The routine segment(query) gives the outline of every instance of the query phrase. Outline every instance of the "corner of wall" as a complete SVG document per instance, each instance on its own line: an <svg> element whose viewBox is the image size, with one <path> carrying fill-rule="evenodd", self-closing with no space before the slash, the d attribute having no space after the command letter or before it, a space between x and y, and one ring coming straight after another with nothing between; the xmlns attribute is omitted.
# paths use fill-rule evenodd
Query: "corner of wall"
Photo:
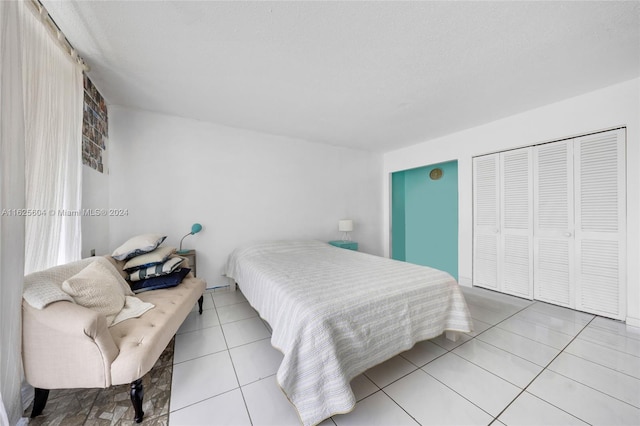
<svg viewBox="0 0 640 426"><path fill-rule="evenodd" d="M640 318L638 318L627 316L626 321L627 326L640 327Z"/></svg>
<svg viewBox="0 0 640 426"><path fill-rule="evenodd" d="M81 256L84 258L91 256L91 250L95 250L95 254L100 255L109 253L109 216L103 213L108 212L109 206L109 176L105 173L101 173L86 165L82 167L82 210L90 210L97 213L94 215L82 215L81 228L82 226L82 239Z"/></svg>

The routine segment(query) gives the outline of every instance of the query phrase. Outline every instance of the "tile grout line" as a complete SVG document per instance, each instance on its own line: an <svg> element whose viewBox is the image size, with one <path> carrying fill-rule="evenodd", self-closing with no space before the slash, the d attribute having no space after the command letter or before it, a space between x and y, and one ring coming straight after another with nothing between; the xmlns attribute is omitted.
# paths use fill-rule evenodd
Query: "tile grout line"
<svg viewBox="0 0 640 426"><path fill-rule="evenodd" d="M513 317L536 303L535 301L532 303L523 307L517 311L500 321L492 325L486 329L473 336L468 340L453 348L445 354L452 353L452 355L457 356L494 376L518 388L518 386L492 372L477 364L457 354L453 353L454 350L478 337L499 324ZM498 416L494 416L478 405L461 394L457 391L427 372L423 370L428 375L464 399L492 418L492 420L489 424L494 423L502 412L499 413ZM521 394L519 393L514 400ZM480 339L477 340L486 343ZM501 348L497 348L502 350ZM509 353L508 351L504 351ZM512 354L516 356L518 355ZM430 364L428 363L424 365Z"/></svg>
<svg viewBox="0 0 640 426"><path fill-rule="evenodd" d="M597 341L592 339L583 337L581 340L602 347L612 350L616 352L636 358L640 358L640 352L636 355L635 353L631 353L624 350L622 350L611 345L604 345ZM629 339L628 337L624 336L616 335L616 337L625 338L625 339ZM598 331L601 331L606 332L606 330L599 329ZM630 339L634 341L636 340L634 339Z"/></svg>
<svg viewBox="0 0 640 426"><path fill-rule="evenodd" d="M221 320L216 306L215 310L220 324L221 331L225 342L226 350L232 365L236 379L243 401L244 406L251 425L253 425L253 420L250 413L244 393L242 387L240 383L235 364L231 355L229 346L224 329L222 326ZM215 305L215 298L214 300L214 307ZM224 306L230 306L234 304L229 305Z"/></svg>
<svg viewBox="0 0 640 426"><path fill-rule="evenodd" d="M234 363L230 353L230 349L224 333L224 329L220 323L223 334L231 362L234 369L234 373L238 382L239 387L250 423L253 425L253 420L250 413L246 399L244 394L243 387L240 383ZM271 339L272 331L269 326L265 326L269 332L269 336L255 341L246 343L233 348L249 345L258 341L262 341L267 339ZM263 325L265 322L257 311L256 312L256 316L245 319L259 318ZM229 306L236 305L242 303L248 303L245 298L245 302L239 302L234 304L226 305L224 306ZM249 384L259 382L257 381L267 378L265 377L252 382L244 385L245 386ZM271 377L276 375L277 373L267 376L267 377ZM242 321L242 320L231 321L230 323ZM252 306L251 308L255 311L256 310ZM218 314L218 318L220 322L220 319ZM237 291L241 291L238 288ZM217 315L217 308L216 313Z"/></svg>
<svg viewBox="0 0 640 426"><path fill-rule="evenodd" d="M469 336L470 339L460 343L451 349L448 349L441 346L434 342L431 342L445 351L446 352L429 361L421 367L419 367L388 384L382 388L379 389L410 417L420 425L421 423L416 419L392 397L387 393L386 393L384 389L396 382L419 370L423 371L427 375L443 385L462 398L492 418L493 418L492 423L496 418L491 414L468 399L466 397L431 375L422 369L423 367L440 358L452 352L457 348L471 341L488 330L494 327L498 324L514 316L531 305L527 305L506 318L493 325L474 336ZM466 359L461 357L463 359L499 378L506 381L506 380ZM406 361L415 366L415 364L408 360ZM485 321L477 320L487 324ZM464 334L468 336L467 332L462 334ZM452 355L459 356L456 353ZM398 354L404 359L401 354Z"/></svg>
<svg viewBox="0 0 640 426"><path fill-rule="evenodd" d="M229 393L238 389L240 388L234 388L229 390L213 395L207 397L202 400L191 403L184 406L173 411L173 413L177 413L178 412L194 406L203 402L206 401L210 400ZM147 420L146 416L143 420Z"/></svg>
<svg viewBox="0 0 640 426"><path fill-rule="evenodd" d="M572 342L576 340L582 331L584 331L588 326L596 317L595 315L590 321L585 324L582 328L558 353L558 354L551 359L542 369L518 394L494 419L495 420L491 423L492 425L495 421L499 421L498 419L529 387L543 372L547 370L550 365L559 357ZM538 397L534 394L530 394L567 414L575 418L588 424L588 422L576 416L549 402Z"/></svg>
<svg viewBox="0 0 640 426"><path fill-rule="evenodd" d="M637 409L640 409L640 406L634 405L615 396L594 387L583 382L568 376L562 373L552 370L548 370L558 375L580 384L586 387L609 397ZM608 369L612 371L620 373L618 371L592 361L582 358L585 361ZM636 381L640 382L640 380L634 377L625 374L626 376L636 380ZM569 355L576 356L570 353L567 353Z"/></svg>
<svg viewBox="0 0 640 426"><path fill-rule="evenodd" d="M547 368L560 354L564 352L564 351L578 336L597 316L594 316L585 324L579 332L575 334L571 340L561 349L559 351L554 358L549 361L546 366L542 366L542 370L525 386L511 402L496 416L494 418L490 425L496 422L501 415L524 393L531 383L533 383ZM506 321L510 319L519 313L533 306L539 302L534 300L534 302L524 307L510 316L500 321L473 337L474 338L480 335ZM467 360L468 361L490 373L506 381L507 380L491 372L476 364L471 361ZM578 418L572 414L567 412L556 406L552 404L549 404L568 414L573 417ZM501 350L504 350L481 340L482 339L478 339L482 342L488 344L497 348ZM540 324L524 319L522 320L529 322L533 324L539 325ZM524 359L515 354L511 354L518 357ZM512 333L519 336L517 333ZM541 344L541 342L535 342ZM504 352L512 353L508 351ZM520 387L517 384L516 387ZM525 336L520 336L522 337L527 337ZM507 381L508 383L512 382ZM538 364L533 363L536 365ZM531 394L534 396L536 395ZM535 341L531 339L530 340ZM544 327L547 328L549 327ZM504 330L507 331L509 330ZM564 334L566 333L561 333ZM556 349L558 348L553 348Z"/></svg>
<svg viewBox="0 0 640 426"><path fill-rule="evenodd" d="M490 425L501 421L497 419L526 391L526 390L549 366L556 358L562 354L565 350L598 316L594 315L590 320L585 323L582 327L565 346L560 349L557 348L521 335L501 328L497 326L515 316L519 313L535 305L538 301L533 301L533 303L523 307L509 316L496 323L474 336L470 336L470 339L449 350L435 343L439 347L448 351L438 356L421 367L419 367L411 372L395 380L384 387L379 389L410 417L419 424L421 424L397 402L388 394L385 392L385 388L418 370L422 370L431 377L473 405L493 418ZM422 369L423 367L447 354L452 352L457 348L483 334L493 328L498 328L501 330L512 333L516 335L553 349L559 351L544 367L534 363L532 363L543 368L518 394L497 416L494 416L465 397L447 385L431 375ZM585 421L576 416L544 400L533 394L530 395L545 402L567 414L581 421ZM494 373L462 357L461 358L469 362L487 372L511 384L512 383ZM634 407L633 405L600 391L571 378L567 379L574 381L620 401ZM482 340L478 339L480 341L489 345L497 348L520 358L525 359L519 356ZM572 321L559 318L564 321L570 321L577 325L582 325L573 321ZM541 324L531 321L526 321L539 326ZM560 332L559 333L570 336L572 335ZM477 320L488 324L487 322L476 319ZM407 361L414 365L416 365L408 360ZM362 399L367 399L370 395ZM454 355L461 357L459 355L455 354ZM372 395L378 392L377 390ZM602 364L594 363L600 365ZM606 366L602 366L607 368ZM520 386L514 385L518 387Z"/></svg>
<svg viewBox="0 0 640 426"><path fill-rule="evenodd" d="M188 360L183 361L179 363L173 363L173 366L197 359L207 356L223 352L227 352L232 365L238 386L237 388L230 389L226 391L192 403L180 408L176 412L213 398L229 393L236 389L240 390L244 405L251 425L253 425L246 401L240 385L236 370L230 352L222 324L220 322L220 317L218 313L216 305L212 295L212 298L214 305L212 309L202 310L205 311L215 311L216 316L218 319L218 325L209 327L204 327L190 332L195 332L219 326L225 343L226 349L204 355ZM172 410L169 409L168 417L167 421L169 425ZM174 361L175 359L175 345L174 347ZM171 396L169 399L169 407L171 402ZM173 377L173 367L172 369L172 379Z"/></svg>
<svg viewBox="0 0 640 426"><path fill-rule="evenodd" d="M599 366L633 379L640 381L640 377L634 376L623 371L616 370L616 369L611 367L589 359L571 352L567 352L565 353L572 356L582 360ZM582 339L578 339L580 340L600 346L596 343ZM633 356L629 354L612 349L613 350L622 354ZM609 349L611 348L606 348Z"/></svg>
<svg viewBox="0 0 640 426"><path fill-rule="evenodd" d="M615 335L615 336L627 338L635 341L639 341L640 343L640 335L637 336L633 335L626 335L620 334L615 331L606 328L595 324L591 326L599 331L606 332ZM610 321L618 321L616 320L610 319L612 320ZM609 318L601 317L607 319Z"/></svg>
<svg viewBox="0 0 640 426"><path fill-rule="evenodd" d="M506 410L516 399L522 395L528 387L542 372L546 370L549 365L562 353L567 346L573 342L577 337L597 316L593 316L583 327L563 348L559 350L558 354L545 366L541 366L542 370L529 382L508 405L495 417L490 413L485 410L458 392L457 391L422 369L424 366L418 368L455 393L488 415L493 418L490 424L492 424L498 421L498 417L503 414ZM470 339L453 348L449 350L439 345L438 346L448 351L446 353L439 356L428 362L425 366L446 354L451 353L457 348L483 334L491 329L496 327L503 322L508 320L523 311L538 303L537 301L533 301L533 303L523 307L517 311L500 321L492 325L486 329L474 336L470 336ZM503 378L479 365L463 357L454 353L453 355L455 355L483 370L513 385L518 388L520 387L516 385ZM519 358L524 359L524 358L491 344L484 341L480 339L477 339L484 343L497 348L513 355ZM530 339L525 336L522 336L516 333L512 333L514 334L528 339L534 342L557 350L557 348L552 347L543 343ZM382 389L382 391L410 416L414 418L390 396ZM566 413L576 418L578 418L570 413ZM477 320L487 324L489 324L485 321ZM567 412L557 407L555 407L565 412ZM539 366L538 364L532 363L534 364ZM525 361L532 362L527 360Z"/></svg>

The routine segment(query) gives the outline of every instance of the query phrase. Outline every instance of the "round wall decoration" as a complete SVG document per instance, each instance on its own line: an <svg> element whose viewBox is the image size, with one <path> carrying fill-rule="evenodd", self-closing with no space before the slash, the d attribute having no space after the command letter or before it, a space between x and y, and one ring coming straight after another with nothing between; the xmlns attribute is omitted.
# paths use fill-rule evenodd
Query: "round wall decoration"
<svg viewBox="0 0 640 426"><path fill-rule="evenodd" d="M443 174L443 172L441 168L435 168L430 171L429 175L432 180L437 180L441 178Z"/></svg>

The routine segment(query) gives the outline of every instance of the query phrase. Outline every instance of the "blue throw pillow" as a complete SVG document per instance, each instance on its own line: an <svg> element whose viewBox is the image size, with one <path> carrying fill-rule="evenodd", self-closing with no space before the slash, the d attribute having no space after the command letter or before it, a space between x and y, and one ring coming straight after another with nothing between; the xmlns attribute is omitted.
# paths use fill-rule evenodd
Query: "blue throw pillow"
<svg viewBox="0 0 640 426"><path fill-rule="evenodd" d="M138 281L131 285L131 288L134 293L139 293L152 290L174 287L178 285L191 270L188 268L182 268L169 274Z"/></svg>

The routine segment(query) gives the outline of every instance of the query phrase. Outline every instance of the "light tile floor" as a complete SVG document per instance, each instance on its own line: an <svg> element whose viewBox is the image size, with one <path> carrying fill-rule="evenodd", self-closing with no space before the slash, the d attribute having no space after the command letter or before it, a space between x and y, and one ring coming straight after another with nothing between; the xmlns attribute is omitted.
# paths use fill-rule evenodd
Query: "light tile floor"
<svg viewBox="0 0 640 426"><path fill-rule="evenodd" d="M353 379L352 386L358 402L354 411L325 420L321 425L395 426L400 425L640 425L640 329L627 326L623 323L539 302L532 302L477 288L463 288L476 328L455 343L441 337L419 343L413 348ZM192 425L300 425L296 411L278 387L275 374L283 355L270 346L270 332L240 292L225 290L205 293L205 310L200 317L194 308L176 336L169 423L173 426Z"/></svg>

